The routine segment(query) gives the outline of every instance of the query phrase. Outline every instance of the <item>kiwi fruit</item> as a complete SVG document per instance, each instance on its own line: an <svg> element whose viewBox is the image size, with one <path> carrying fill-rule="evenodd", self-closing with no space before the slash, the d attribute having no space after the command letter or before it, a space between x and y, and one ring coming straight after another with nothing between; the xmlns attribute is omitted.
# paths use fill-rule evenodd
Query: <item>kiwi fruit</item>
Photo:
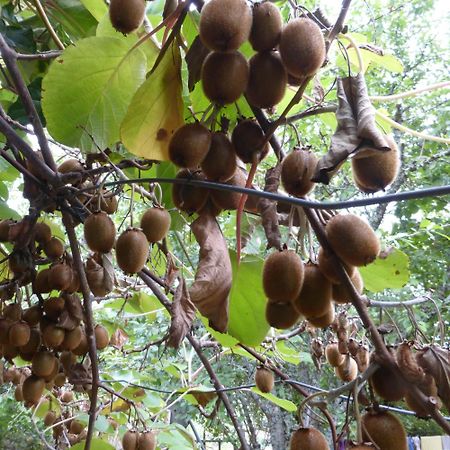
<svg viewBox="0 0 450 450"><path fill-rule="evenodd" d="M235 150L230 140L224 132L213 132L211 138L211 145L208 153L201 164L201 168L206 177L210 180L221 182L228 181L233 175L237 167Z"/></svg>
<svg viewBox="0 0 450 450"><path fill-rule="evenodd" d="M364 266L374 261L380 252L380 244L379 240L371 226L365 221L359 217L353 214L338 214L330 219L326 226L326 231L328 240L332 248L340 259L347 264L357 266Z"/></svg>
<svg viewBox="0 0 450 450"><path fill-rule="evenodd" d="M44 425L47 427L52 426L56 421L57 417L55 412L50 410L51 411L48 411L44 417Z"/></svg>
<svg viewBox="0 0 450 450"><path fill-rule="evenodd" d="M99 210L104 212L110 215L115 213L118 208L118 200L116 195L112 195L111 193L107 193L105 190L99 193L101 194L94 195L90 201L87 206L91 212L97 212Z"/></svg>
<svg viewBox="0 0 450 450"><path fill-rule="evenodd" d="M59 173L64 174L66 174L72 172L80 172L84 170L84 168L80 161L74 158L71 158L66 160L59 165L57 169Z"/></svg>
<svg viewBox="0 0 450 450"><path fill-rule="evenodd" d="M109 6L109 15L112 26L118 31L124 34L128 34L134 31L140 27L144 21L146 6L146 0L111 0Z"/></svg>
<svg viewBox="0 0 450 450"><path fill-rule="evenodd" d="M19 347L23 346L27 344L30 338L31 333L29 325L25 321L21 321L13 324L9 329L9 343L14 346Z"/></svg>
<svg viewBox="0 0 450 450"><path fill-rule="evenodd" d="M329 447L325 437L320 431L314 428L310 427L308 428L299 428L293 433L291 437L289 446L289 450L329 450Z"/></svg>
<svg viewBox="0 0 450 450"><path fill-rule="evenodd" d="M150 431L145 431L147 432L139 433L138 442L138 450L155 450L156 448L156 437L154 433Z"/></svg>
<svg viewBox="0 0 450 450"><path fill-rule="evenodd" d="M45 383L43 379L38 377L34 375L31 375L27 378L26 378L22 386L22 392L24 401L28 404L37 404L39 401L44 391Z"/></svg>
<svg viewBox="0 0 450 450"><path fill-rule="evenodd" d="M14 358L16 358L17 357L19 353L18 349L14 346L10 344L4 344L2 350L3 354L3 358L7 361L12 362Z"/></svg>
<svg viewBox="0 0 450 450"><path fill-rule="evenodd" d="M62 388L66 383L67 379L66 380L66 375L62 372L61 372L57 374L54 379L55 386Z"/></svg>
<svg viewBox="0 0 450 450"><path fill-rule="evenodd" d="M332 289L331 284L325 276L321 272L317 265L309 263L304 266L304 280L302 288L299 295L294 299L293 304L300 314L304 315L308 319L318 318L326 314L330 310Z"/></svg>
<svg viewBox="0 0 450 450"><path fill-rule="evenodd" d="M33 356L32 362L31 369L34 375L44 378L48 377L54 370L55 363L57 363L57 359L51 352L47 351L40 351Z"/></svg>
<svg viewBox="0 0 450 450"><path fill-rule="evenodd" d="M141 230L134 228L130 228L123 232L118 239L116 245L116 256L119 267L127 274L133 274L139 272L145 266L149 252L149 247L146 236Z"/></svg>
<svg viewBox="0 0 450 450"><path fill-rule="evenodd" d="M59 363L58 359L55 359L55 363L54 364L53 369L49 375L44 377L43 376L45 383L51 386L50 391L52 387L53 388L54 383L54 379L59 372Z"/></svg>
<svg viewBox="0 0 450 450"><path fill-rule="evenodd" d="M255 159L258 162L262 161L269 151L269 144L267 143L263 144L265 137L264 132L257 122L252 119L245 119L247 120L240 121L234 129L232 135L232 140L237 156L245 163L253 163Z"/></svg>
<svg viewBox="0 0 450 450"><path fill-rule="evenodd" d="M319 268L325 276L331 283L336 284L341 284L341 279L333 263L331 254L325 250L321 246L318 251L317 260ZM350 265L344 264L344 268L349 276L352 277L356 269L355 267Z"/></svg>
<svg viewBox="0 0 450 450"><path fill-rule="evenodd" d="M26 309L23 313L22 317L25 322L27 322L30 327L37 325L39 323L42 316L42 313L40 305L36 304Z"/></svg>
<svg viewBox="0 0 450 450"><path fill-rule="evenodd" d="M200 38L204 45L211 50L226 52L238 49L249 37L253 19L251 9L245 0L212 0L203 6L201 13L199 27L199 32Z"/></svg>
<svg viewBox="0 0 450 450"><path fill-rule="evenodd" d="M64 340L65 334L65 329L60 328L53 324L49 324L43 329L42 336L43 340L47 346L47 347L52 348L57 348L61 345Z"/></svg>
<svg viewBox="0 0 450 450"><path fill-rule="evenodd" d="M41 344L41 335L40 331L36 328L30 328L30 336L28 342L24 345L19 348L19 351L21 355L22 359L24 359L23 355L27 355L33 357L39 348ZM28 357L27 360L31 360Z"/></svg>
<svg viewBox="0 0 450 450"><path fill-rule="evenodd" d="M48 278L49 283L52 289L63 291L70 287L72 280L73 276L73 272L70 266L66 264L57 264L52 266L49 273Z"/></svg>
<svg viewBox="0 0 450 450"><path fill-rule="evenodd" d="M238 51L234 51L229 53L213 52L206 57L203 63L201 71L202 88L207 98L218 105L223 105L230 104L238 100L240 96L244 93L247 87L249 76L249 66L247 61L243 55Z"/></svg>
<svg viewBox="0 0 450 450"><path fill-rule="evenodd" d="M211 190L210 195L214 204L219 208L225 210L235 210L238 208L241 194L236 192L231 191L219 190L213 189L215 190ZM241 187L245 187L246 183L246 177L243 171L238 166L234 174L225 184Z"/></svg>
<svg viewBox="0 0 450 450"><path fill-rule="evenodd" d="M32 284L33 292L37 294L48 293L51 291L51 287L49 283L49 276L50 270L51 269L47 268L38 272L35 279Z"/></svg>
<svg viewBox="0 0 450 450"><path fill-rule="evenodd" d="M136 450L138 447L138 438L139 434L136 432L131 430L127 430L123 436L122 440L122 444L123 450Z"/></svg>
<svg viewBox="0 0 450 450"><path fill-rule="evenodd" d="M319 317L315 318L308 318L308 321L313 327L318 328L325 328L331 325L333 322L335 318L335 310L333 304L330 304L330 306L327 312L323 315Z"/></svg>
<svg viewBox="0 0 450 450"><path fill-rule="evenodd" d="M80 326L76 326L73 330L67 331L65 333L64 339L61 345L61 348L67 351L70 351L76 349L80 344L83 336L83 332Z"/></svg>
<svg viewBox="0 0 450 450"><path fill-rule="evenodd" d="M154 243L160 241L166 236L170 227L171 221L171 217L169 213L166 209L162 208L155 208L157 207L146 210L141 219L140 225L149 243Z"/></svg>
<svg viewBox="0 0 450 450"><path fill-rule="evenodd" d="M352 381L357 377L358 373L358 369L356 361L349 355L345 355L343 363L335 368L335 373L340 380L344 382L348 382Z"/></svg>
<svg viewBox="0 0 450 450"><path fill-rule="evenodd" d="M82 423L75 419L73 419L70 424L69 431L70 433L78 435L82 433L85 428L85 427Z"/></svg>
<svg viewBox="0 0 450 450"><path fill-rule="evenodd" d="M206 156L209 150L211 142L211 132L204 126L200 123L196 122L194 123L186 124L177 129L171 139L169 145L169 158L177 166L185 168L194 168L198 167Z"/></svg>
<svg viewBox="0 0 450 450"><path fill-rule="evenodd" d="M261 392L265 393L269 393L273 390L274 384L274 376L272 371L266 368L262 367L258 367L255 374L255 381L256 385Z"/></svg>
<svg viewBox="0 0 450 450"><path fill-rule="evenodd" d="M435 381L431 374L425 373L425 377L423 382L417 385L425 395L427 398L433 397L435 401L436 408L440 409L442 405L441 401L438 397L438 389ZM427 407L417 400L411 391L407 390L404 397L406 404L410 410L414 411L418 417L429 417L429 411Z"/></svg>
<svg viewBox="0 0 450 450"><path fill-rule="evenodd" d="M320 28L315 22L307 18L298 18L289 22L284 28L280 38L279 49L283 63L289 73L296 77L311 77L317 72L324 62L326 55L325 41Z"/></svg>
<svg viewBox="0 0 450 450"><path fill-rule="evenodd" d="M76 355L70 351L63 351L60 355L59 359L62 366L65 372L68 372L72 366L76 363L77 359Z"/></svg>
<svg viewBox="0 0 450 450"><path fill-rule="evenodd" d="M295 251L291 250L285 250L281 252L277 251L269 255L265 260L263 268L263 288L266 295L269 299L269 301L277 303L284 302L291 302L298 296L302 287L304 275L304 266L302 261Z"/></svg>
<svg viewBox="0 0 450 450"><path fill-rule="evenodd" d="M60 397L61 402L65 403L69 403L73 401L74 399L74 395L72 391L67 390L63 392Z"/></svg>
<svg viewBox="0 0 450 450"><path fill-rule="evenodd" d="M266 319L270 326L277 329L286 329L290 328L297 323L300 319L300 315L291 303L275 303L269 302L266 306Z"/></svg>
<svg viewBox="0 0 450 450"><path fill-rule="evenodd" d="M287 74L280 57L278 53L274 52L261 52L253 56L249 62L249 79L246 93L246 97L250 104L259 108L271 108L279 103L283 98L286 90L287 80Z"/></svg>
<svg viewBox="0 0 450 450"><path fill-rule="evenodd" d="M81 339L79 344L76 348L72 350L72 353L77 356L83 356L87 354L89 350L89 347L86 335L84 331L81 336Z"/></svg>
<svg viewBox="0 0 450 450"><path fill-rule="evenodd" d="M386 401L391 402L399 401L403 399L406 393L406 386L402 378L399 377L395 372L384 366L380 366L369 379L375 393Z"/></svg>
<svg viewBox="0 0 450 450"><path fill-rule="evenodd" d="M43 310L47 316L56 321L59 317L64 309L65 305L65 299L62 297L51 297L44 301L43 306Z"/></svg>
<svg viewBox="0 0 450 450"><path fill-rule="evenodd" d="M53 260L58 259L64 254L64 246L62 242L57 238L55 237L51 237L51 239L45 243L43 245L43 250L47 257Z"/></svg>
<svg viewBox="0 0 450 450"><path fill-rule="evenodd" d="M175 205L179 210L187 212L188 214L192 214L201 210L206 204L208 197L208 189L186 184L172 184L172 199ZM177 173L176 178L192 180L204 181L204 175L200 172L191 171L187 169L183 169Z"/></svg>
<svg viewBox="0 0 450 450"><path fill-rule="evenodd" d="M325 351L325 355L326 359L331 366L333 367L337 367L343 364L345 359L344 355L341 354L339 350L338 345L336 342L331 342L326 346Z"/></svg>
<svg viewBox="0 0 450 450"><path fill-rule="evenodd" d="M10 219L5 219L0 221L0 242L9 242L9 232L10 226L14 224L16 222Z"/></svg>
<svg viewBox="0 0 450 450"><path fill-rule="evenodd" d="M100 212L94 213L87 217L84 223L84 236L87 244L93 252L104 253L109 253L112 249L114 245L116 236L116 231L114 223L107 213L101 211Z"/></svg>
<svg viewBox="0 0 450 450"><path fill-rule="evenodd" d="M21 320L22 316L22 309L19 303L10 303L4 307L3 312L4 317L13 321L17 321Z"/></svg>
<svg viewBox="0 0 450 450"><path fill-rule="evenodd" d="M0 318L0 344L8 344L9 342L9 330L13 323L14 322L7 318Z"/></svg>
<svg viewBox="0 0 450 450"><path fill-rule="evenodd" d="M95 334L96 344L96 349L101 350L107 347L109 343L110 338L108 332L104 326L100 325L96 325L94 330Z"/></svg>
<svg viewBox="0 0 450 450"><path fill-rule="evenodd" d="M398 174L400 166L400 157L397 145L392 136L385 136L391 150L387 151L382 151L369 147L364 147L353 157L351 161L353 176L355 183L360 190L366 193L372 193L383 190L395 180Z"/></svg>
<svg viewBox="0 0 450 450"><path fill-rule="evenodd" d="M315 184L311 179L314 174L318 160L314 153L308 150L303 150L295 150L283 159L281 173L281 181L284 188L287 193L296 197L302 197L306 195L314 189Z"/></svg>
<svg viewBox="0 0 450 450"><path fill-rule="evenodd" d="M263 2L254 4L253 9L253 19L249 39L249 41L255 51L260 52L269 51L273 49L278 45L281 35L283 24L282 16L277 6L267 0Z"/></svg>
<svg viewBox="0 0 450 450"><path fill-rule="evenodd" d="M52 234L51 229L47 224L43 222L38 222L34 227L34 239L39 243L43 245L48 242L49 242L52 237Z"/></svg>
<svg viewBox="0 0 450 450"><path fill-rule="evenodd" d="M332 284L332 297L335 302L339 304L351 303L351 296L347 288L342 284ZM364 286L364 282L360 274L359 270L356 269L350 279L358 293L361 294L363 291Z"/></svg>
<svg viewBox="0 0 450 450"><path fill-rule="evenodd" d="M380 449L387 450L406 450L408 449L406 432L400 420L394 415L387 411L377 411L371 410L364 414L361 419L362 423L363 437L364 441L373 441Z"/></svg>

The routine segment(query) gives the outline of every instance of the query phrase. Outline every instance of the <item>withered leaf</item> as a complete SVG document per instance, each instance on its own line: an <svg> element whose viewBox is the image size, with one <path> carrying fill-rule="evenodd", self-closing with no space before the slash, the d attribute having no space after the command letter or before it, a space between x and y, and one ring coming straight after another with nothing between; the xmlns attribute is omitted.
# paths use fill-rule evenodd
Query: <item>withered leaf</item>
<svg viewBox="0 0 450 450"><path fill-rule="evenodd" d="M103 283L104 287L108 292L112 291L116 280L114 267L113 265L111 252L107 254L101 254L101 263L104 269L104 276Z"/></svg>
<svg viewBox="0 0 450 450"><path fill-rule="evenodd" d="M231 263L225 239L215 218L210 214L202 215L192 223L191 227L195 237L200 246L200 252L199 263L194 282L189 291L191 299L203 316L209 319L210 326L217 331L222 332L226 332L228 324L228 315L229 295L232 283L232 272Z"/></svg>
<svg viewBox="0 0 450 450"><path fill-rule="evenodd" d="M188 88L191 92L194 88L196 83L200 80L201 76L201 69L204 61L209 52L206 46L204 45L199 36L197 36L194 40L186 55L185 59L187 64L188 70Z"/></svg>
<svg viewBox="0 0 450 450"><path fill-rule="evenodd" d="M190 298L189 291L183 277L179 277L179 284L175 293L171 309L172 317L167 344L169 347L178 348L190 329L194 320L196 309Z"/></svg>
<svg viewBox="0 0 450 450"><path fill-rule="evenodd" d="M122 329L121 328L117 328L110 338L110 345L111 345L119 350L122 350L123 346L125 345L129 338L128 334Z"/></svg>
<svg viewBox="0 0 450 450"><path fill-rule="evenodd" d="M390 147L383 134L376 127L374 109L369 99L364 77L361 73L354 77L338 78L337 83L338 107L336 113L338 127L331 139L331 144L329 150L318 162L313 181L328 184L332 177L351 154L357 152L364 143L381 151L389 151Z"/></svg>

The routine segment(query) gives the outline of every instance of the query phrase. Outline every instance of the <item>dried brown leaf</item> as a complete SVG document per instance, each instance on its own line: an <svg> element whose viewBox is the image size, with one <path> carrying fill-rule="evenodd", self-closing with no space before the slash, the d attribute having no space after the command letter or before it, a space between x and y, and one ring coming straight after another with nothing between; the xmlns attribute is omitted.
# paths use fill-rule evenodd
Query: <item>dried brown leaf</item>
<svg viewBox="0 0 450 450"><path fill-rule="evenodd" d="M389 151L390 147L383 134L376 127L374 109L369 99L364 77L361 73L355 77L339 78L337 82L338 107L336 113L338 127L331 139L331 144L328 152L319 161L312 181L328 184L331 178L350 155L355 152L363 145L369 145L381 151Z"/></svg>
<svg viewBox="0 0 450 450"><path fill-rule="evenodd" d="M199 263L194 282L189 291L191 299L203 316L209 319L209 323L212 328L221 332L226 332L228 324L228 313L229 295L232 283L232 272L231 263L226 243L215 217L209 214L206 214L201 216L192 223L191 227L196 239L200 246L200 252Z"/></svg>
<svg viewBox="0 0 450 450"><path fill-rule="evenodd" d="M186 55L185 59L187 64L189 77L188 78L188 86L190 92L194 89L196 83L200 80L201 76L201 69L204 61L209 52L206 46L204 45L199 36L197 36L194 40Z"/></svg>
<svg viewBox="0 0 450 450"><path fill-rule="evenodd" d="M180 277L179 280L179 284L175 293L171 309L171 315L172 317L167 344L169 347L178 348L190 329L194 320L196 309L190 298L189 291L185 282L184 278Z"/></svg>
<svg viewBox="0 0 450 450"><path fill-rule="evenodd" d="M117 328L110 338L110 345L120 350L122 350L123 346L125 345L129 338L129 337L126 332L122 329L121 328Z"/></svg>

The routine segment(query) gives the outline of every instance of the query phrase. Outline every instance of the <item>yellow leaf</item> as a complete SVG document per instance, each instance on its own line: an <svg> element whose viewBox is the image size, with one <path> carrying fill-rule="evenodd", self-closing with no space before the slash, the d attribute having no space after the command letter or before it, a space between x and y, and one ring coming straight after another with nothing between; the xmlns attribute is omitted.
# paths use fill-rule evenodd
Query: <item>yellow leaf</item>
<svg viewBox="0 0 450 450"><path fill-rule="evenodd" d="M183 124L183 113L181 67L181 59L179 50L176 45L172 45L168 50L154 73L150 74L147 79L135 94L129 107L121 126L121 140L130 152L138 156L149 159L163 161L168 160L168 145L171 137L175 130Z"/></svg>
<svg viewBox="0 0 450 450"><path fill-rule="evenodd" d="M113 401L113 403L108 405L102 409L101 414L107 415L108 414L112 412L124 412L130 409L130 404L126 402L121 399L116 399L118 400Z"/></svg>

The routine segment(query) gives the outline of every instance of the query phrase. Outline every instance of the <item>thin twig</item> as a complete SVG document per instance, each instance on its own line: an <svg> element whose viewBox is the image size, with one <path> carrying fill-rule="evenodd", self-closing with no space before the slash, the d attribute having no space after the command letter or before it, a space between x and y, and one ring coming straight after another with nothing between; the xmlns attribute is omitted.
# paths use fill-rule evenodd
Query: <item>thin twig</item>
<svg viewBox="0 0 450 450"><path fill-rule="evenodd" d="M57 46L60 50L64 50L65 49L64 45L59 38L50 22L44 9L39 0L33 0L39 15L44 23L45 26L49 32L53 40Z"/></svg>

